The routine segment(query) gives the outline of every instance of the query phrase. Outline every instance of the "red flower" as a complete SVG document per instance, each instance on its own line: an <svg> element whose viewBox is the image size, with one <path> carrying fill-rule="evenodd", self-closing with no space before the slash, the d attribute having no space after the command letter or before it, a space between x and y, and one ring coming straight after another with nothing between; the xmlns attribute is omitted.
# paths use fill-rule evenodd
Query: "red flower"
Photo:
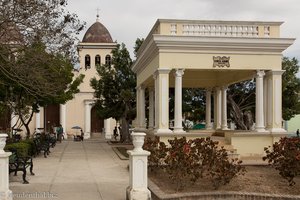
<svg viewBox="0 0 300 200"><path fill-rule="evenodd" d="M191 150L191 148L189 144L185 144L183 147L183 152L187 154L189 154Z"/></svg>

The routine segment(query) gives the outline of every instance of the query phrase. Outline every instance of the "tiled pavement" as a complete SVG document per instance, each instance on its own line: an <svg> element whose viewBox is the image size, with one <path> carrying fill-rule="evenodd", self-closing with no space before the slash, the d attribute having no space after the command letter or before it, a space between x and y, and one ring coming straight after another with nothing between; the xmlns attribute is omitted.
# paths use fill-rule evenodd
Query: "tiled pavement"
<svg viewBox="0 0 300 200"><path fill-rule="evenodd" d="M48 158L45 158L41 155L34 159L34 170L35 176L27 175L29 184L22 184L21 171L17 177L10 174L10 187L14 196L14 200L20 199L24 200L41 199L46 199L51 200L55 199L62 200L124 200L126 195L126 188L129 184L128 160L120 160L111 147L99 134L92 139L81 142L75 142L72 140L65 140L61 143L59 143L52 149Z"/></svg>

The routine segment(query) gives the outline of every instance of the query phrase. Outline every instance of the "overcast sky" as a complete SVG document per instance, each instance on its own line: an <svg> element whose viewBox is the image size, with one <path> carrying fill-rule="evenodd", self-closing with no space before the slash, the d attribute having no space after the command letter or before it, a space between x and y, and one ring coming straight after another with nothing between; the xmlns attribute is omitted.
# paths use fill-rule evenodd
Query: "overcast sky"
<svg viewBox="0 0 300 200"><path fill-rule="evenodd" d="M100 8L100 22L106 26L110 33L114 41L125 43L131 54L136 38L145 38L158 18L177 19L219 20L276 21L282 21L285 23L281 27L281 37L287 37L296 38L295 43L284 52L284 56L295 57L300 61L300 43L299 39L300 33L300 0L68 0L68 10L74 13L78 14L79 18L88 24L80 36L81 41L85 32L96 20L97 8Z"/></svg>

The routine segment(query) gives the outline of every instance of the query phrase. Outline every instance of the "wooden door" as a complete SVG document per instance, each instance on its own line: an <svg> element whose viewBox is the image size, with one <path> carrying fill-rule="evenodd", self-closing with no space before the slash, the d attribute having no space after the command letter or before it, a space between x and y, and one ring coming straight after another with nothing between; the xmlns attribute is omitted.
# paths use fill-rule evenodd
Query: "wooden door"
<svg viewBox="0 0 300 200"><path fill-rule="evenodd" d="M102 132L102 128L104 128L104 119L100 118L97 114L95 107L93 107L91 111L91 132L93 133L98 132L96 133Z"/></svg>
<svg viewBox="0 0 300 200"><path fill-rule="evenodd" d="M44 110L44 125L45 131L49 132L53 132L53 127L57 127L60 123L60 114L59 105L48 105Z"/></svg>

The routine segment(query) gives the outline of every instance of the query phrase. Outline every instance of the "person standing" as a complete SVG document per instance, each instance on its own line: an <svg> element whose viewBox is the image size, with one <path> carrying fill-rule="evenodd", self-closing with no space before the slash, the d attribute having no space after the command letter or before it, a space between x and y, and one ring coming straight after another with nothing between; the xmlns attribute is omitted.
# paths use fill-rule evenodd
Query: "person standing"
<svg viewBox="0 0 300 200"><path fill-rule="evenodd" d="M297 129L296 134L298 138L299 136L299 129Z"/></svg>
<svg viewBox="0 0 300 200"><path fill-rule="evenodd" d="M61 124L58 126L56 133L57 131L57 140L61 143L62 140L63 128Z"/></svg>

